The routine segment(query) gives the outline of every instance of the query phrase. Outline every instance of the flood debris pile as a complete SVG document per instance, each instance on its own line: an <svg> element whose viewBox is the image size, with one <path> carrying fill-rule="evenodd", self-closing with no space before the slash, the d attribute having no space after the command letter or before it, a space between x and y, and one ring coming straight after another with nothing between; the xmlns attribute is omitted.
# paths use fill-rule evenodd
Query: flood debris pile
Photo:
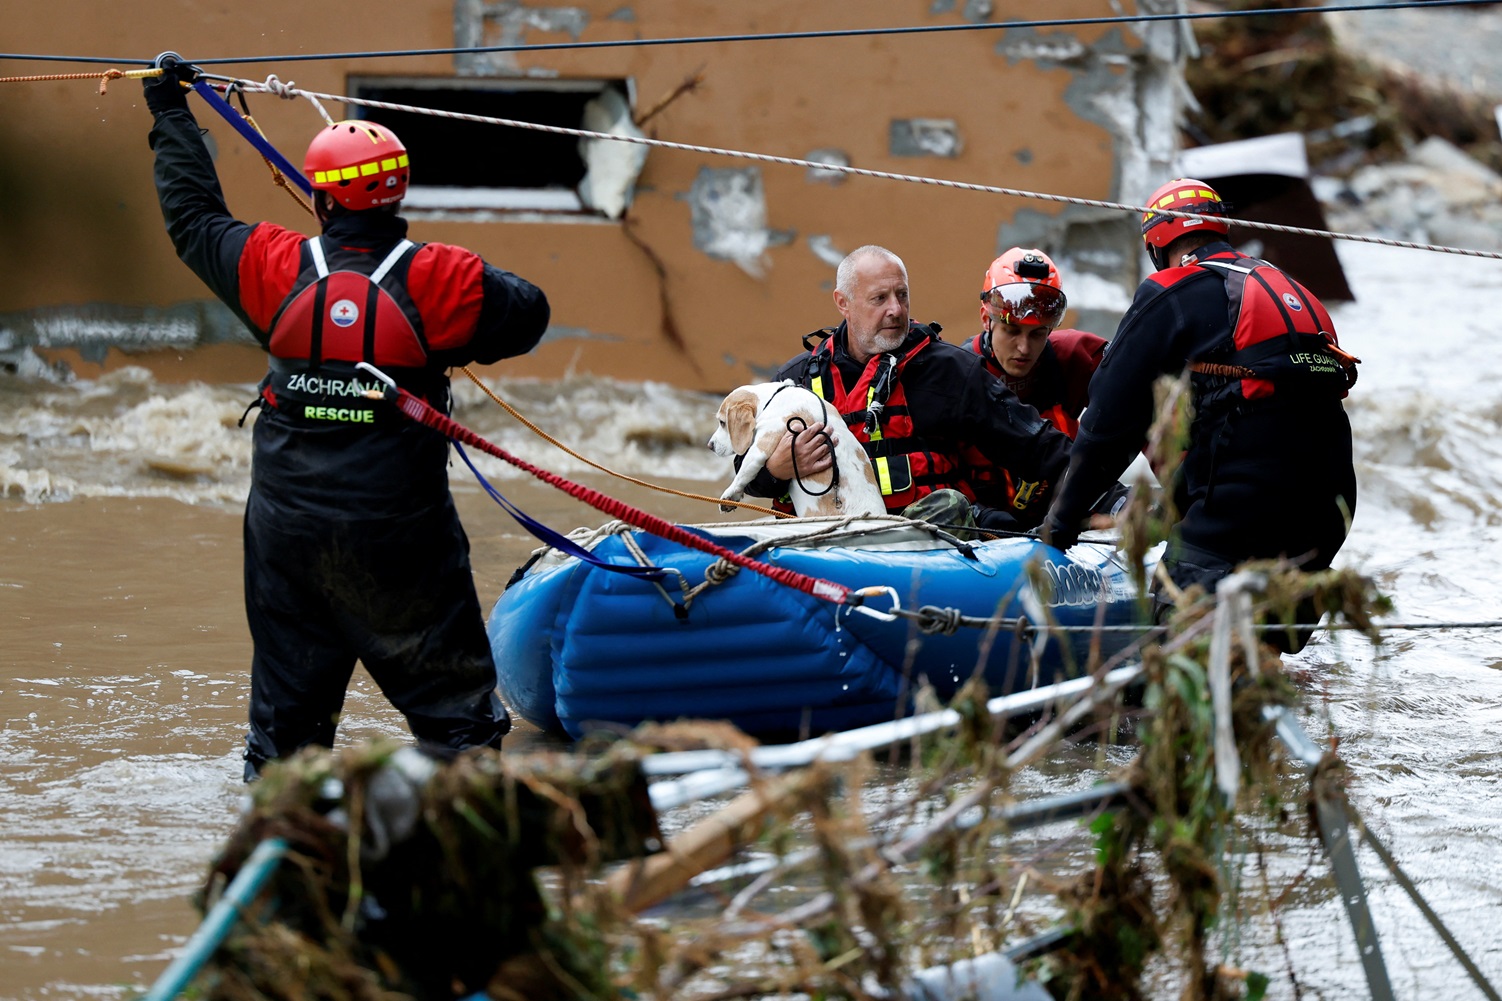
<svg viewBox="0 0 1502 1001"><path fill-rule="evenodd" d="M262 841L283 838L289 850L256 905L199 980L207 997L221 1000L440 998L481 991L501 976L518 997L612 996L605 955L585 924L572 922L568 908L550 910L533 870L554 865L566 871L595 871L606 862L649 854L662 844L642 774L626 744L594 756L465 754L446 762L417 750L383 741L335 753L314 748L276 765L252 789L252 805L211 870L201 902L207 908Z"/></svg>
<svg viewBox="0 0 1502 1001"><path fill-rule="evenodd" d="M1270 976L1221 961L1244 925L1276 919L1278 886L1257 901L1236 898L1249 833L1257 824L1295 826L1307 788L1279 764L1267 711L1295 700L1278 656L1196 593L1188 593L1170 634L1143 651L1145 688L1126 701L1099 688L1071 714L1063 706L1019 722L993 716L983 686L972 682L951 705L960 723L903 742L882 759L866 753L777 773L757 769L754 742L723 724L674 724L586 741L572 751L519 754L473 751L445 760L390 743L308 752L273 766L251 790L253 804L212 868L201 902L207 911L261 842L282 838L289 853L194 983L197 996L227 1001L259 999L552 998L969 997L987 983L988 997L1139 998L1167 974L1190 997L1257 997ZM643 763L658 752L718 748L748 769L750 790L728 805L664 814L665 842ZM1380 603L1369 582L1343 571L1304 576L1284 565L1247 568L1248 592L1271 596L1284 614L1308 600L1363 628ZM1016 781L1068 740L1097 748L1100 763L1125 760L1126 750L1104 753L1119 732L1131 734L1135 757L1040 812Z"/></svg>
<svg viewBox="0 0 1502 1001"><path fill-rule="evenodd" d="M1417 242L1434 242L1486 251L1502 251L1502 175L1443 139L1431 136L1417 145L1401 160L1363 166L1343 178L1315 178L1315 189L1324 204L1330 226L1346 232L1369 231Z"/></svg>
<svg viewBox="0 0 1502 1001"><path fill-rule="evenodd" d="M1292 773L1278 749L1273 708L1294 706L1298 698L1278 652L1228 620L1225 588L1218 603L1206 603L1195 588L1183 595L1169 638L1142 651L1146 685L1135 732L1141 751L1126 771L1131 806L1100 814L1089 827L1095 836L1095 865L1064 890L1073 934L1063 947L1039 962L1037 971L1061 998L1142 999L1145 980L1177 982L1184 998L1260 998L1270 975L1216 960L1258 920L1276 929L1284 892L1262 882L1259 893L1238 894L1257 825L1317 835L1298 804L1312 804L1310 784ZM1374 644L1382 639L1370 617L1391 607L1368 579L1346 569L1305 574L1284 563L1246 564L1231 582L1254 587L1266 604L1270 622L1293 623L1299 605L1309 604L1362 631ZM1322 766L1326 775L1340 771L1333 751ZM1321 794L1343 800L1343 789L1331 784ZM1290 969L1281 972L1296 986L1298 973Z"/></svg>
<svg viewBox="0 0 1502 1001"><path fill-rule="evenodd" d="M1459 148L1494 170L1502 170L1502 143L1498 139L1494 108L1500 97L1462 88L1440 75L1424 73L1339 42L1326 14L1313 11L1197 21L1194 31L1201 55L1188 61L1184 76L1197 104L1184 123L1193 146L1300 131L1306 135L1312 165L1321 173L1343 174L1364 164L1400 158L1422 140L1433 136ZM1279 9L1309 6L1299 0L1226 0L1208 6L1224 10Z"/></svg>

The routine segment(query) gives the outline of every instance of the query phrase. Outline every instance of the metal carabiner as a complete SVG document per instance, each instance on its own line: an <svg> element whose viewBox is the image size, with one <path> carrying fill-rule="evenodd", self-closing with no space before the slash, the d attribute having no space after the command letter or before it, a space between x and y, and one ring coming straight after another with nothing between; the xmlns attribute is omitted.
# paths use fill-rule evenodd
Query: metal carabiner
<svg viewBox="0 0 1502 1001"><path fill-rule="evenodd" d="M900 608L900 600L895 588L888 586L871 586L852 591L851 594L862 599L861 603L850 606L854 611L858 611L879 620L888 622L895 621L897 617L896 613ZM865 603L865 598L870 596L884 595L891 597L892 605L890 611L884 611L870 607Z"/></svg>

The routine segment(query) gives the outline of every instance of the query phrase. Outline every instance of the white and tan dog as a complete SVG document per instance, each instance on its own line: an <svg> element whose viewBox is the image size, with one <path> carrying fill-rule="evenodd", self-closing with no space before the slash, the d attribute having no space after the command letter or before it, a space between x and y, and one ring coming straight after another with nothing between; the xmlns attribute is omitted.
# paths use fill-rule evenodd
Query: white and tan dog
<svg viewBox="0 0 1502 1001"><path fill-rule="evenodd" d="M708 443L710 448L723 457L743 456L739 471L721 496L726 500L738 500L789 431L799 431L814 424L826 423L833 447L834 466L819 473L797 476L790 482L790 495L797 516L861 516L886 514L886 507L869 459L861 445L832 408L811 391L791 382L745 385L729 393L718 409L718 426ZM722 504L722 511L734 509Z"/></svg>

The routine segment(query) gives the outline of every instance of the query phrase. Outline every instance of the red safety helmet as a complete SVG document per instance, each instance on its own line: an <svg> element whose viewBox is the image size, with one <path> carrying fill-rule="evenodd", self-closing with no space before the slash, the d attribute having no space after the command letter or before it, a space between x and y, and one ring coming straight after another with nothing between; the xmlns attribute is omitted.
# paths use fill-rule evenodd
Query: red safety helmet
<svg viewBox="0 0 1502 1001"><path fill-rule="evenodd" d="M1160 259L1165 248L1176 239L1188 233L1206 231L1226 235L1229 231L1228 211L1219 194L1205 182L1190 178L1177 178L1159 187L1145 202L1149 210L1143 215L1141 231L1150 257L1159 268L1164 266ZM1160 209L1192 213L1208 218L1188 218L1164 214Z"/></svg>
<svg viewBox="0 0 1502 1001"><path fill-rule="evenodd" d="M988 313L994 318L1013 325L1041 325L1051 328L1057 327L1064 317L1067 307L1067 298L1062 290L1058 270L1050 258L1040 250L1015 247L1006 251L992 262L985 275L981 295L983 320Z"/></svg>
<svg viewBox="0 0 1502 1001"><path fill-rule="evenodd" d="M357 211L396 203L405 196L409 182L408 153L400 139L388 128L370 121L348 120L335 123L320 131L311 142L305 157L304 172L314 188L328 192L345 208Z"/></svg>

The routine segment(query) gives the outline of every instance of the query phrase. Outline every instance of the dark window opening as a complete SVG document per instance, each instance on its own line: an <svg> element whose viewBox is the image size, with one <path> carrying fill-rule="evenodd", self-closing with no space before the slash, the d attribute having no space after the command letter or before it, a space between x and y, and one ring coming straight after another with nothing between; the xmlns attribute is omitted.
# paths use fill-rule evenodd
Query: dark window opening
<svg viewBox="0 0 1502 1001"><path fill-rule="evenodd" d="M585 212L576 192L588 169L580 151L580 137L410 112L355 106L354 114L390 127L406 145L411 159L411 185L406 205L410 208L455 211L486 209ZM628 95L626 81L408 79L351 80L351 92L364 99L451 112L580 129L586 106L610 86Z"/></svg>

